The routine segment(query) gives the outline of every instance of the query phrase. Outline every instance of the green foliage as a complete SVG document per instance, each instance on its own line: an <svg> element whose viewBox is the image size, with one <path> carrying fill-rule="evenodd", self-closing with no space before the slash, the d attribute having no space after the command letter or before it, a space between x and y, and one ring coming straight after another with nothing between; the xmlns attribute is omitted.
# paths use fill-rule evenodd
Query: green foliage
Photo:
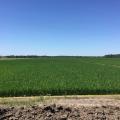
<svg viewBox="0 0 120 120"><path fill-rule="evenodd" d="M109 54L107 55L103 56L106 58L120 58L120 54Z"/></svg>
<svg viewBox="0 0 120 120"><path fill-rule="evenodd" d="M120 93L120 59L110 58L91 58L63 57L52 57L48 58L46 57L42 57L44 58L31 59L27 59L7 60L1 60L0 63L0 96L22 96L43 95L63 95L88 94L115 94Z"/></svg>

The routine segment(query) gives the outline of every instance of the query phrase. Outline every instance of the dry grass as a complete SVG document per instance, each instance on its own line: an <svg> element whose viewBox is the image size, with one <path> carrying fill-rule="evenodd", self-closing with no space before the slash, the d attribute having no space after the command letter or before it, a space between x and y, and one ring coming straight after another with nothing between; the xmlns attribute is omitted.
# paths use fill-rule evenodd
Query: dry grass
<svg viewBox="0 0 120 120"><path fill-rule="evenodd" d="M109 100L114 101L112 100L120 101L120 95L75 95L71 96L40 96L24 97L4 97L2 98L1 96L0 101L0 106L24 106L22 105L26 106L45 104L59 103L61 103L59 102L64 103L65 100L67 105L67 101L69 101L69 105L72 100L72 102L75 101L77 102L82 101L83 103L84 99L86 101L87 99L87 101L91 100L95 100L99 101L100 100L104 101Z"/></svg>

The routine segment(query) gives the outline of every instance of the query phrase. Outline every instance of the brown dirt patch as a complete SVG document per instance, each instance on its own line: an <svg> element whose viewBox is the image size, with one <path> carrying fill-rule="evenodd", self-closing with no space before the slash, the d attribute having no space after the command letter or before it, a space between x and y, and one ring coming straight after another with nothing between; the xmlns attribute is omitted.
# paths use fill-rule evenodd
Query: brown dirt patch
<svg viewBox="0 0 120 120"><path fill-rule="evenodd" d="M96 96L86 96L82 97L65 97L67 98L59 97L51 97L48 99L47 97L46 101L42 102L41 102L37 100L35 103L37 105L25 106L26 105L16 106L10 107L1 105L0 110L0 120L120 120L120 101L119 96ZM26 98L27 100L29 99L33 100L35 98L33 97L29 97L31 98ZM18 101L18 97L13 99L17 99ZM22 97L20 101L23 99ZM13 98L8 98L11 99Z"/></svg>
<svg viewBox="0 0 120 120"><path fill-rule="evenodd" d="M13 108L15 107L5 108L0 108L0 120L119 120L120 118L120 107L110 106L106 106L94 107L96 106L89 107L81 106L77 107L69 106L70 107L66 106L57 105L53 104L54 105L40 106L33 106L26 108L28 107Z"/></svg>

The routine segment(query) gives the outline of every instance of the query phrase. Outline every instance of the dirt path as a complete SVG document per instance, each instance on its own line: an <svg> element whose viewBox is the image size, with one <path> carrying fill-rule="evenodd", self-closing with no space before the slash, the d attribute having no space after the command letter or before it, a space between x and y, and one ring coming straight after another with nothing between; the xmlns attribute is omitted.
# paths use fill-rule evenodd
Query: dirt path
<svg viewBox="0 0 120 120"><path fill-rule="evenodd" d="M102 106L100 105L120 106L120 95L75 95L71 96L43 96L21 97L6 97L0 98L0 106L9 106L13 105L16 106L23 105L25 106L37 104L37 105L44 104L48 104L53 103L51 104L57 103L55 104L70 105L75 105L79 106L77 105L90 106Z"/></svg>
<svg viewBox="0 0 120 120"><path fill-rule="evenodd" d="M120 100L108 99L101 99L103 98L99 99L98 98L94 99L90 98L91 99L64 99L56 100L56 99L50 102L53 104L55 103L59 105L60 103L60 105L71 106L78 106L76 107L81 106L90 107L95 106L99 106L97 107L104 106L120 106ZM48 103L49 105L49 100Z"/></svg>

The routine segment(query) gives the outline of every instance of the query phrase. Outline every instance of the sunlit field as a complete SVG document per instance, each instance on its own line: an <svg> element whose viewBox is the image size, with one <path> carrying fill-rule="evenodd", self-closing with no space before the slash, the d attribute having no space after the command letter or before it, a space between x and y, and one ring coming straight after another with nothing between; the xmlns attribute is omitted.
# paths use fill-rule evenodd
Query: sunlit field
<svg viewBox="0 0 120 120"><path fill-rule="evenodd" d="M120 93L120 59L118 58L89 58L69 57L41 57L43 58L29 59L24 59L4 60L0 60L0 96L18 96L49 95L71 95L92 94L115 94Z"/></svg>

